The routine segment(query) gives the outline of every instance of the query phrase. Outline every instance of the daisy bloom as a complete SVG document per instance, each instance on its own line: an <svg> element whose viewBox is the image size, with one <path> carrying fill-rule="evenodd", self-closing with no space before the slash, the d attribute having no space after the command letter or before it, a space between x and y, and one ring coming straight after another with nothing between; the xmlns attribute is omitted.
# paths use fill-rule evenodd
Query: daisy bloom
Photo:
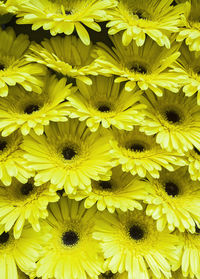
<svg viewBox="0 0 200 279"><path fill-rule="evenodd" d="M18 9L17 13L17 17L20 17L17 21L18 24L32 24L32 30L37 30L42 26L44 30L50 30L51 35L54 36L59 33L64 33L67 35L71 35L75 29L82 42L86 45L90 45L90 38L88 33L85 27L86 26L98 32L102 31L100 27L95 21L104 21L108 19L107 10L117 5L117 0L65 0L67 1L59 0L52 1L50 0L29 0L25 1L21 0L16 0L16 5Z"/></svg>
<svg viewBox="0 0 200 279"><path fill-rule="evenodd" d="M200 56L198 52L190 52L188 48L185 44L182 44L181 48L180 49L181 55L174 64L173 69L174 72L181 73L182 77L184 77L183 84L183 91L187 97L193 96L193 95L197 96L197 104L200 105Z"/></svg>
<svg viewBox="0 0 200 279"><path fill-rule="evenodd" d="M195 181L197 180L200 181L200 150L194 147L193 149L186 153L188 166L188 169L191 179Z"/></svg>
<svg viewBox="0 0 200 279"><path fill-rule="evenodd" d="M141 91L133 92L126 92L124 88L121 87L119 83L114 83L114 77L107 77L100 76L92 78L92 84L93 85L89 86L80 81L77 81L77 85L79 90L77 93L72 95L67 98L69 101L69 116L72 118L79 118L80 122L86 120L86 124L92 132L96 131L101 124L104 128L108 128L112 125L119 129L129 130L133 130L133 125L139 125L143 121L145 113L145 108L146 106L140 103L140 97L142 93Z"/></svg>
<svg viewBox="0 0 200 279"><path fill-rule="evenodd" d="M47 77L47 80L41 94L38 94L34 92L27 92L22 88L14 87L10 89L10 92L7 98L4 97L0 98L0 128L3 136L7 136L19 128L24 136L26 135L33 129L37 135L43 134L45 125L49 125L50 121L54 121L58 122L63 121L67 121L67 102L63 102L66 98L68 96L75 91L74 86L72 89L71 84L66 86L66 79L64 78L58 80L55 76Z"/></svg>
<svg viewBox="0 0 200 279"><path fill-rule="evenodd" d="M40 226L39 219L41 218L45 219L48 215L47 206L49 202L55 202L59 200L59 197L56 193L49 190L49 183L43 185L39 187L36 187L33 182L33 179L29 179L29 181L25 184L21 183L14 179L10 187L7 187L0 185L0 225L5 227L3 228L7 233L13 226L13 233L15 238L19 238L22 232L25 220L29 221L36 232L40 231Z"/></svg>
<svg viewBox="0 0 200 279"><path fill-rule="evenodd" d="M175 267L180 255L180 249L177 249L178 238L167 231L161 233L156 230L155 224L152 218L145 216L144 212L138 211L127 211L126 213L118 212L111 214L107 212L103 212L97 220L93 237L99 241L105 256L109 269L114 273L118 272L121 273L127 270L128 274L128 279L139 279L144 278L149 279L150 277L149 270L151 270L156 278L160 278L162 273L168 278L171 276L171 270L170 263Z"/></svg>
<svg viewBox="0 0 200 279"><path fill-rule="evenodd" d="M37 277L50 278L54 277L58 279L68 278L72 279L87 278L98 279L98 275L103 271L103 264L104 262L98 242L92 238L92 234L94 230L94 226L96 211L94 207L88 210L85 209L83 203L69 200L65 197L60 199L59 203L53 203L49 205L49 215L46 220L50 227L51 239L44 247L44 254L39 261L37 265Z"/></svg>
<svg viewBox="0 0 200 279"><path fill-rule="evenodd" d="M169 151L176 150L180 152L184 152L189 150L193 148L193 145L200 149L200 107L196 104L196 100L195 96L189 97L191 98L186 97L182 91L176 94L169 91L165 91L162 97L157 97L151 91L147 93L142 100L143 103L147 105L147 111L145 120L141 124L140 131L144 132L148 135L156 135L156 142L161 145L161 147Z"/></svg>
<svg viewBox="0 0 200 279"><path fill-rule="evenodd" d="M164 169L160 174L160 179L154 179L149 176L150 185L149 194L146 199L148 205L146 209L146 214L156 220L157 224L157 228L160 232L167 226L170 231L173 231L176 227L182 232L188 229L191 233L195 233L195 226L196 222L200 222L200 193L199 182L191 181L190 175L188 173L185 167L177 170L173 172L169 172Z"/></svg>
<svg viewBox="0 0 200 279"><path fill-rule="evenodd" d="M66 76L80 80L89 85L91 85L92 81L87 75L97 75L97 67L94 63L94 58L92 58L91 53L94 48L92 42L89 46L85 46L79 39L74 36L66 37L57 36L50 39L44 39L40 45L34 42L32 44L30 47L31 52L29 52L26 56L27 61L32 62L36 62L45 65L51 69Z"/></svg>
<svg viewBox="0 0 200 279"><path fill-rule="evenodd" d="M162 167L170 171L174 170L173 164L177 166L181 166L186 165L183 155L176 152L169 152L161 148L156 142L154 136L147 136L136 129L130 132L113 129L113 139L110 140L111 148L110 152L117 161L117 163L122 165L122 170L126 172L130 171L132 175L138 174L140 177L144 177L148 174L155 178L159 178L159 171L161 171Z"/></svg>
<svg viewBox="0 0 200 279"><path fill-rule="evenodd" d="M0 181L6 186L7 186L11 185L12 177L16 177L21 183L25 183L27 182L29 177L31 177L34 173L34 172L27 169L27 162L23 157L23 156L25 152L21 149L21 145L23 141L23 138L21 134L17 131L11 135L7 137L1 137L0 135Z"/></svg>
<svg viewBox="0 0 200 279"><path fill-rule="evenodd" d="M181 42L185 39L185 43L189 46L190 51L200 51L200 29L199 14L200 4L199 0L190 0L186 2L185 16L182 19L183 23L182 25L184 26L179 33L177 37L177 41Z"/></svg>
<svg viewBox="0 0 200 279"><path fill-rule="evenodd" d="M29 91L33 91L37 93L41 93L41 88L43 85L43 78L46 73L46 68L39 64L33 63L29 63L25 60L24 56L29 48L30 42L27 35L23 34L16 36L14 31L10 26L5 30L0 29L0 96L3 97L7 96L8 92L8 87L13 86L17 84L21 85L25 90Z"/></svg>
<svg viewBox="0 0 200 279"><path fill-rule="evenodd" d="M144 43L147 35L153 40L160 46L164 46L170 48L170 34L176 32L180 31L178 27L182 24L181 17L184 9L184 5L170 6L173 0L167 0L169 1L161 0L122 0L118 0L119 4L113 9L108 12L113 17L107 25L110 28L108 32L111 36L115 34L122 30L123 30L122 40L123 44L127 46L132 40L136 41L137 46L142 46Z"/></svg>
<svg viewBox="0 0 200 279"><path fill-rule="evenodd" d="M38 261L41 256L43 252L43 247L44 243L48 241L50 236L45 230L37 233L33 230L29 224L25 224L21 237L19 239L15 239L12 234L12 230L8 232L2 232L0 236L0 256L1 278L4 279L19 279L17 267L19 267L22 271L26 273L33 272L36 268L36 261Z"/></svg>
<svg viewBox="0 0 200 279"><path fill-rule="evenodd" d="M99 66L98 72L103 75L109 75L113 74L119 76L115 80L115 82L127 81L125 87L126 91L132 91L137 84L141 90L151 89L156 95L161 96L164 87L165 88L177 93L182 78L179 73L171 72L169 70L180 54L178 51L178 44L173 44L170 49L163 48L159 46L151 39L147 38L145 43L142 47L138 47L135 42L130 43L129 46L124 46L121 41L121 34L117 34L111 38L115 46L112 51L109 47L102 43L98 43L93 52L93 57L96 58L95 63Z"/></svg>
<svg viewBox="0 0 200 279"><path fill-rule="evenodd" d="M200 258L200 230L196 225L196 232L192 234L192 233L187 232L183 233L178 233L177 231L177 235L182 246L182 254L180 258L180 263L182 271L183 276L189 278L195 278L199 279L200 277L200 264L199 266Z"/></svg>
<svg viewBox="0 0 200 279"><path fill-rule="evenodd" d="M140 201L144 200L147 196L147 192L148 184L140 179L136 177L134 177L129 173L122 172L121 167L119 166L112 169L112 176L110 180L106 180L92 181L92 191L88 194L83 191L79 191L74 195L70 195L69 197L79 201L85 198L84 205L86 208L90 208L96 203L98 210L102 211L107 208L109 212L113 213L116 208L120 208L122 211L133 210L136 208L140 210L142 209L142 205L141 205Z"/></svg>
<svg viewBox="0 0 200 279"><path fill-rule="evenodd" d="M65 123L53 123L45 128L45 135L39 136L32 133L24 139L23 149L27 152L24 156L29 162L29 168L37 170L37 175L35 176L36 186L40 185L48 181L52 182L54 191L64 188L67 194L75 193L77 188L87 191L91 191L91 179L98 180L104 176L106 177L110 175L110 170L113 165L111 153L109 153L110 147L108 142L109 138L98 133L91 133L84 123L81 123L77 120L70 120Z"/></svg>

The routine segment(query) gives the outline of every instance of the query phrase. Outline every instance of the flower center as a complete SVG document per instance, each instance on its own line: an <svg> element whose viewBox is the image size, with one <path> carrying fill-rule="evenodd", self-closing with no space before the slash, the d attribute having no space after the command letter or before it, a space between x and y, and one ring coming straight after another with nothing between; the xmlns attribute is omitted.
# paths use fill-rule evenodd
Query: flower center
<svg viewBox="0 0 200 279"><path fill-rule="evenodd" d="M65 147L62 152L63 155L66 160L71 160L74 156L75 158L76 153L74 149L70 147Z"/></svg>
<svg viewBox="0 0 200 279"><path fill-rule="evenodd" d="M142 152L146 149L145 148L142 144L135 143L131 145L130 148L132 151L137 152Z"/></svg>
<svg viewBox="0 0 200 279"><path fill-rule="evenodd" d="M65 10L65 14L67 15L71 15L71 11L69 10Z"/></svg>
<svg viewBox="0 0 200 279"><path fill-rule="evenodd" d="M143 238L144 234L144 230L143 232L142 228L137 225L134 225L130 227L129 232L130 237L135 240L139 240Z"/></svg>
<svg viewBox="0 0 200 279"><path fill-rule="evenodd" d="M6 147L7 145L6 141L0 141L0 151L3 151Z"/></svg>
<svg viewBox="0 0 200 279"><path fill-rule="evenodd" d="M138 63L134 63L133 65L132 63L131 70L131 71L138 72L136 73L146 74L147 73L147 69L142 65Z"/></svg>
<svg viewBox="0 0 200 279"><path fill-rule="evenodd" d="M7 232L3 232L0 236L0 244L2 244L6 243L9 239L9 233Z"/></svg>
<svg viewBox="0 0 200 279"><path fill-rule="evenodd" d="M195 151L195 154L196 152L199 156L200 154L200 152L195 146L193 150Z"/></svg>
<svg viewBox="0 0 200 279"><path fill-rule="evenodd" d="M71 246L77 244L77 243L79 239L78 234L75 232L71 230L66 232L62 235L62 240L65 245L67 246Z"/></svg>
<svg viewBox="0 0 200 279"><path fill-rule="evenodd" d="M0 70L4 70L5 68L3 64L0 64Z"/></svg>
<svg viewBox="0 0 200 279"><path fill-rule="evenodd" d="M20 190L23 196L24 195L29 195L30 193L30 191L31 193L33 189L33 185L30 183L25 183L27 184L23 184Z"/></svg>
<svg viewBox="0 0 200 279"><path fill-rule="evenodd" d="M147 17L148 13L144 10L138 9L140 10L133 11L133 13L132 11L133 15L137 15L139 19L147 19Z"/></svg>
<svg viewBox="0 0 200 279"><path fill-rule="evenodd" d="M99 185L105 190L108 189L112 189L112 183L111 185L110 181L99 181Z"/></svg>
<svg viewBox="0 0 200 279"><path fill-rule="evenodd" d="M32 105L30 105L25 108L24 112L27 114L32 114L34 112L39 110L39 106L34 104Z"/></svg>
<svg viewBox="0 0 200 279"><path fill-rule="evenodd" d="M170 196L174 196L173 197L177 196L179 192L179 188L178 187L175 183L171 182L167 182L166 184L165 182L165 189L166 193Z"/></svg>
<svg viewBox="0 0 200 279"><path fill-rule="evenodd" d="M101 112L109 112L110 110L110 108L109 107L105 105L102 105L98 107L98 110Z"/></svg>
<svg viewBox="0 0 200 279"><path fill-rule="evenodd" d="M114 274L110 271L108 271L106 272L101 274L103 278L110 279L108 278L113 278Z"/></svg>
<svg viewBox="0 0 200 279"><path fill-rule="evenodd" d="M176 111L172 110L167 110L165 113L166 117L169 122L176 123L180 121L180 117L178 113Z"/></svg>

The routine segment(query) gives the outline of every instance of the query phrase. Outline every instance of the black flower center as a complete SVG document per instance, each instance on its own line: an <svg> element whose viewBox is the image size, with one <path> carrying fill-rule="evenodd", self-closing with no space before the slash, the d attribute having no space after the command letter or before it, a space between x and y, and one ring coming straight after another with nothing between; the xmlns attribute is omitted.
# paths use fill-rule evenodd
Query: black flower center
<svg viewBox="0 0 200 279"><path fill-rule="evenodd" d="M62 239L63 243L67 246L71 246L74 245L78 242L79 238L77 233L71 230L66 232L62 235Z"/></svg>
<svg viewBox="0 0 200 279"><path fill-rule="evenodd" d="M106 272L101 274L103 278L110 279L108 278L113 278L114 274L110 271L108 271Z"/></svg>
<svg viewBox="0 0 200 279"><path fill-rule="evenodd" d="M136 144L132 144L130 147L131 150L135 152L142 152L146 149L145 148L142 144L134 143Z"/></svg>
<svg viewBox="0 0 200 279"><path fill-rule="evenodd" d="M175 183L171 182L167 182L166 184L165 182L165 189L166 193L170 196L174 196L173 197L177 196L179 192L179 188L178 187Z"/></svg>
<svg viewBox="0 0 200 279"><path fill-rule="evenodd" d="M9 233L7 232L3 232L0 236L0 244L2 244L6 243L9 239Z"/></svg>
<svg viewBox="0 0 200 279"><path fill-rule="evenodd" d="M178 113L176 111L172 110L167 110L166 113L165 111L166 117L169 122L176 123L180 121L180 117Z"/></svg>
<svg viewBox="0 0 200 279"><path fill-rule="evenodd" d="M0 141L0 151L3 151L6 147L7 145L6 141Z"/></svg>
<svg viewBox="0 0 200 279"><path fill-rule="evenodd" d="M143 229L139 226L138 225L134 225L130 227L129 232L130 237L135 240L139 240L143 238L144 234L144 233Z"/></svg>
<svg viewBox="0 0 200 279"><path fill-rule="evenodd" d="M141 73L142 74L146 74L147 72L147 70L144 66L137 63L135 63L131 66L131 70L135 72Z"/></svg>
<svg viewBox="0 0 200 279"><path fill-rule="evenodd" d="M75 158L76 153L74 149L70 147L65 147L62 152L63 155L66 160L71 160L74 156Z"/></svg>
<svg viewBox="0 0 200 279"><path fill-rule="evenodd" d="M200 229L195 223L195 232L198 234L200 234Z"/></svg>
<svg viewBox="0 0 200 279"><path fill-rule="evenodd" d="M32 114L34 112L39 110L39 106L34 104L27 106L24 111L26 114Z"/></svg>
<svg viewBox="0 0 200 279"><path fill-rule="evenodd" d="M5 68L3 64L0 64L0 70L4 70Z"/></svg>
<svg viewBox="0 0 200 279"><path fill-rule="evenodd" d="M29 195L30 193L33 189L33 185L30 183L25 183L27 184L23 184L20 190L21 190L22 195Z"/></svg>
<svg viewBox="0 0 200 279"><path fill-rule="evenodd" d="M200 155L200 151L195 147L194 148L195 154L196 152L199 156Z"/></svg>
<svg viewBox="0 0 200 279"><path fill-rule="evenodd" d="M99 181L99 184L102 188L106 190L107 189L112 189L112 183L111 185L110 181Z"/></svg>
<svg viewBox="0 0 200 279"><path fill-rule="evenodd" d="M98 110L101 112L109 112L110 110L110 108L109 107L105 105L102 105L98 107Z"/></svg>

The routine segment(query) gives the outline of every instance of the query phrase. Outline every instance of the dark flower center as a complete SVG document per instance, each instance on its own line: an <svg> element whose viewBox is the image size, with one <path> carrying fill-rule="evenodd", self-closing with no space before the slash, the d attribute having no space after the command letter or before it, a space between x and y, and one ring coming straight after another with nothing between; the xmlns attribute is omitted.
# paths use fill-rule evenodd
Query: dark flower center
<svg viewBox="0 0 200 279"><path fill-rule="evenodd" d="M62 237L62 239L63 243L67 246L71 246L76 244L78 242L79 238L77 233L71 230L66 232L65 232Z"/></svg>
<svg viewBox="0 0 200 279"><path fill-rule="evenodd" d="M165 189L166 193L170 196L174 196L173 197L177 196L179 192L179 188L178 187L175 183L171 182L167 182L166 184L165 182Z"/></svg>
<svg viewBox="0 0 200 279"><path fill-rule="evenodd" d="M32 114L34 112L39 110L39 106L37 105L33 105L35 104L31 105L30 105L25 108L24 112L27 114Z"/></svg>
<svg viewBox="0 0 200 279"><path fill-rule="evenodd" d="M5 68L3 64L0 64L0 70L4 70Z"/></svg>
<svg viewBox="0 0 200 279"><path fill-rule="evenodd" d="M27 184L23 184L20 190L21 190L22 195L29 195L30 193L33 189L33 185L30 183L25 183Z"/></svg>
<svg viewBox="0 0 200 279"><path fill-rule="evenodd" d="M110 111L110 108L108 106L104 105L101 106L100 107L99 105L98 110L102 112L106 112Z"/></svg>
<svg viewBox="0 0 200 279"><path fill-rule="evenodd" d="M142 152L146 149L145 148L142 144L134 143L136 144L132 144L130 147L131 150L135 152Z"/></svg>
<svg viewBox="0 0 200 279"><path fill-rule="evenodd" d="M67 15L71 15L71 11L70 10L66 10L65 13Z"/></svg>
<svg viewBox="0 0 200 279"><path fill-rule="evenodd" d="M178 113L173 110L169 110L165 112L166 116L166 117L169 122L176 123L180 121L180 117Z"/></svg>
<svg viewBox="0 0 200 279"><path fill-rule="evenodd" d="M200 234L200 229L195 223L195 232L198 234Z"/></svg>
<svg viewBox="0 0 200 279"><path fill-rule="evenodd" d="M3 151L6 147L7 145L6 141L0 141L0 151Z"/></svg>
<svg viewBox="0 0 200 279"><path fill-rule="evenodd" d="M102 277L107 279L112 278L114 274L110 271L100 274L102 275Z"/></svg>
<svg viewBox="0 0 200 279"><path fill-rule="evenodd" d="M3 232L0 236L0 244L2 244L6 243L9 239L9 233L7 232Z"/></svg>
<svg viewBox="0 0 200 279"><path fill-rule="evenodd" d="M129 230L129 233L130 237L134 239L134 240L138 240L142 239L144 235L144 231L137 225L133 225Z"/></svg>
<svg viewBox="0 0 200 279"><path fill-rule="evenodd" d="M144 74L148 73L147 72L147 71L145 67L137 63L136 63L132 65L131 69L132 71Z"/></svg>
<svg viewBox="0 0 200 279"><path fill-rule="evenodd" d="M74 156L75 158L76 153L74 149L69 147L65 147L62 152L63 155L66 160L71 160Z"/></svg>
<svg viewBox="0 0 200 279"><path fill-rule="evenodd" d="M112 183L111 185L110 181L99 181L99 185L104 189L112 189Z"/></svg>
<svg viewBox="0 0 200 279"><path fill-rule="evenodd" d="M200 155L200 151L195 147L194 148L195 154L196 152L199 156Z"/></svg>

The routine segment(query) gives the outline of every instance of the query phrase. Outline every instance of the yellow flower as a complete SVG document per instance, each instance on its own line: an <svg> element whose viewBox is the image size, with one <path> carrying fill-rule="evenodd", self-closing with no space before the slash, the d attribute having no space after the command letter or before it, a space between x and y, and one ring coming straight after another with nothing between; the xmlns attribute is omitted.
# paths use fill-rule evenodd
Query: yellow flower
<svg viewBox="0 0 200 279"><path fill-rule="evenodd" d="M149 176L150 184L149 195L147 196L146 201L148 204L146 211L146 215L150 216L157 221L157 228L160 232L167 226L170 231L173 231L176 227L182 232L188 229L191 233L195 233L195 222L200 222L200 191L199 182L191 181L190 177L188 173L185 168L181 168L173 172L161 171L159 179L153 179Z"/></svg>
<svg viewBox="0 0 200 279"><path fill-rule="evenodd" d="M132 40L136 41L137 46L141 46L145 43L146 35L155 41L158 45L163 46L170 48L170 35L175 32L179 31L178 27L182 24L181 18L181 14L183 14L184 9L184 5L178 5L175 7L170 6L172 0L164 1L166 0L118 0L119 4L113 9L108 12L112 17L110 21L106 26L110 28L108 32L111 36L115 34L122 30L124 30L122 37L122 41L124 45L128 45Z"/></svg>
<svg viewBox="0 0 200 279"><path fill-rule="evenodd" d="M145 105L141 104L140 101L141 91L133 92L127 92L118 84L114 83L114 78L112 77L108 78L99 76L92 78L92 84L93 85L89 86L80 81L77 81L77 84L79 91L75 94L67 98L69 101L69 116L72 118L79 118L80 122L86 120L86 124L92 132L96 131L101 124L104 128L108 128L112 125L119 129L129 130L133 130L133 125L139 125L143 121L145 113Z"/></svg>
<svg viewBox="0 0 200 279"><path fill-rule="evenodd" d="M182 153L181 155L177 152L169 152L161 148L156 142L154 136L147 136L136 129L130 132L113 129L113 138L110 142L112 148L110 152L116 160L118 164L122 164L122 170L126 172L130 171L132 175L138 174L140 177L144 177L148 174L155 178L159 178L159 173L163 167L170 171L174 170L173 164L177 166L182 166L187 165Z"/></svg>
<svg viewBox="0 0 200 279"><path fill-rule="evenodd" d="M57 36L50 39L46 39L42 41L40 45L33 42L30 48L31 52L29 52L26 56L27 61L32 62L36 62L45 65L51 69L66 76L80 80L89 85L91 85L92 81L87 75L97 75L97 66L95 65L94 60L91 56L91 53L94 48L92 42L89 46L85 46L79 39L74 36L66 37Z"/></svg>
<svg viewBox="0 0 200 279"><path fill-rule="evenodd" d="M21 134L17 130L16 132L9 136L4 138L0 136L0 179L5 186L7 186L11 185L12 179L12 177L16 177L21 183L25 183L27 182L29 177L31 177L34 173L34 172L27 169L27 162L23 157L23 156L25 152L21 149L21 145L23 141L23 138Z"/></svg>
<svg viewBox="0 0 200 279"><path fill-rule="evenodd" d="M39 64L33 63L29 63L25 60L24 56L28 50L30 43L27 35L21 34L16 36L14 31L10 26L5 30L0 29L0 96L3 97L7 96L8 92L8 87L13 86L17 84L21 85L25 90L29 91L33 91L37 93L41 93L41 88L43 85L43 78L46 73L46 68Z"/></svg>
<svg viewBox="0 0 200 279"><path fill-rule="evenodd" d="M58 122L62 121L67 121L66 115L68 111L67 106L66 97L75 91L76 89L70 85L66 85L66 79L64 78L57 80L54 75L47 78L46 83L44 87L41 94L39 94L32 92L27 92L21 88L14 87L10 89L10 94L6 97L0 98L0 129L2 132L2 136L7 136L19 128L24 136L26 135L33 129L37 135L43 134L45 125L49 125L50 121Z"/></svg>
<svg viewBox="0 0 200 279"><path fill-rule="evenodd" d="M138 211L123 213L119 211L113 214L104 211L98 218L96 223L95 230L93 237L99 241L105 256L108 267L113 273L128 271L128 279L141 279L143 278L150 279L149 272L151 270L156 278L160 278L162 273L168 278L171 276L171 264L174 269L176 267L179 259L181 250L176 246L178 243L178 238L167 231L161 232L157 232L153 219L145 215L144 212Z"/></svg>
<svg viewBox="0 0 200 279"><path fill-rule="evenodd" d="M85 27L86 26L98 32L101 31L100 26L94 21L103 21L107 19L107 9L111 8L117 4L116 0L50 0L30 0L26 1L22 0L15 0L17 8L18 6L17 17L20 17L17 21L18 24L32 24L32 29L35 30L39 29L41 27L46 30L50 30L51 34L53 36L59 33L64 33L67 35L71 35L75 29L80 38L84 44L89 45L90 41L89 35Z"/></svg>
<svg viewBox="0 0 200 279"><path fill-rule="evenodd" d="M84 204L85 208L90 208L96 203L98 210L102 211L107 208L109 212L113 213L116 208L120 208L122 211L133 210L136 208L141 210L142 208L140 201L144 200L147 196L147 192L148 184L141 180L136 177L133 177L130 173L126 173L122 172L121 167L119 166L112 169L112 176L110 180L104 181L101 180L97 181L92 181L92 191L88 194L83 191L79 191L74 195L70 195L69 198L73 198L78 201L85 199Z"/></svg>
<svg viewBox="0 0 200 279"><path fill-rule="evenodd" d="M169 91L165 91L162 97L156 97L153 93L149 92L142 100L143 103L147 105L147 109L146 118L141 124L140 131L144 132L148 135L156 135L156 142L161 145L161 147L169 151L176 150L180 152L185 152L193 148L193 145L200 150L200 107L196 103L196 96L189 97L191 98L186 97L182 91L176 94Z"/></svg>
<svg viewBox="0 0 200 279"><path fill-rule="evenodd" d="M44 253L37 265L37 276L44 278L51 278L55 276L56 279L61 279L68 278L72 279L85 278L98 279L98 275L103 271L103 262L104 262L98 242L91 237L94 230L94 225L96 212L95 208L87 210L84 207L83 203L79 203L74 201L69 200L66 198L61 198L60 202L50 204L49 209L49 216L46 220L50 228L51 239L43 248Z"/></svg>
<svg viewBox="0 0 200 279"><path fill-rule="evenodd" d="M36 186L38 186L48 181L52 182L51 188L55 191L64 188L67 194L75 193L78 188L87 192L91 190L91 179L97 180L110 175L110 170L113 164L111 155L109 154L110 146L108 142L108 137L99 135L99 133L92 133L85 127L84 123L81 123L77 120L70 120L65 123L53 123L45 128L45 135L39 136L32 133L24 139L23 149L27 152L24 156L29 162L29 168L32 169L37 170L37 175L35 176Z"/></svg>
<svg viewBox="0 0 200 279"><path fill-rule="evenodd" d="M169 89L174 92L177 92L182 83L182 76L178 73L169 71L180 54L178 51L179 45L177 44L173 44L170 49L163 48L159 46L153 41L147 37L145 44L141 47L138 47L135 42L130 43L129 46L123 46L121 39L121 34L117 34L111 38L115 46L112 51L109 47L102 43L98 43L93 52L93 57L96 58L95 63L99 67L98 71L100 74L108 76L113 74L119 76L115 80L115 82L119 82L126 81L125 89L128 91L132 91L136 85L142 90L151 89L157 96L162 96L163 88Z"/></svg>
<svg viewBox="0 0 200 279"><path fill-rule="evenodd" d="M10 230L13 226L13 233L15 238L19 238L21 235L25 221L26 219L30 222L32 226L35 231L40 231L40 226L39 219L41 218L45 219L48 215L47 208L49 202L55 202L59 200L59 197L56 193L49 190L49 183L43 185L39 187L34 186L32 178L25 184L20 183L16 180L14 180L9 188L0 186L0 223L1 227L3 226L6 232Z"/></svg>

